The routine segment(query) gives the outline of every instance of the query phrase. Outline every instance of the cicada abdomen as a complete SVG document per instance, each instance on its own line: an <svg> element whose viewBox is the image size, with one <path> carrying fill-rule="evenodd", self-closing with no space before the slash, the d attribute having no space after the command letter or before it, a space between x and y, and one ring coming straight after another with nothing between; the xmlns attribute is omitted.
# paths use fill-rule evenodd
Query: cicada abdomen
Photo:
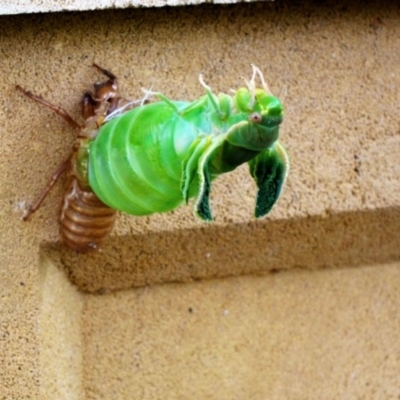
<svg viewBox="0 0 400 400"><path fill-rule="evenodd" d="M197 136L197 132L193 124L186 124L177 117L176 112L163 102L157 102L138 108L136 114L129 111L105 124L99 137L90 143L89 174L89 181L92 188L106 204L132 215L145 215L173 210L183 202L183 198L180 187L182 178L182 164L188 149Z"/></svg>
<svg viewBox="0 0 400 400"><path fill-rule="evenodd" d="M61 208L60 223L62 240L67 247L73 250L84 253L99 247L112 229L116 215L116 211L103 203L92 190L87 180L88 146L90 141L96 137L99 128L107 116L125 107L129 109L133 104L119 95L117 79L112 73L94 64L94 66L109 78L106 82L94 85L94 93L85 93L82 102L82 114L84 118L83 127L79 124L64 110L17 86L26 96L46 106L58 114L72 127L80 129L80 133L76 139L71 155L59 167L36 203L25 213L24 220L28 219L40 206L52 187L63 173L67 172L67 185Z"/></svg>

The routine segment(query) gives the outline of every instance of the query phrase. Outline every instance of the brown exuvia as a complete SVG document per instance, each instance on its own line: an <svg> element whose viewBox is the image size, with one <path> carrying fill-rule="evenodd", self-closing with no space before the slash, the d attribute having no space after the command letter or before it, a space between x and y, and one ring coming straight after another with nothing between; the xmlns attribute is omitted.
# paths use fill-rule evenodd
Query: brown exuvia
<svg viewBox="0 0 400 400"><path fill-rule="evenodd" d="M64 244L69 248L78 252L84 253L98 248L112 229L117 212L103 203L93 192L88 184L87 173L87 160L89 141L96 137L99 129L107 116L122 107L126 110L134 107L134 103L120 96L116 76L109 71L93 63L93 66L108 77L108 81L94 84L94 93L88 92L84 94L81 104L84 121L82 125L77 122L63 109L48 102L17 85L17 89L29 98L47 107L64 119L72 127L80 130L76 139L71 153L66 160L62 162L53 175L50 181L35 204L29 208L23 218L26 222L32 214L39 209L42 203L51 189L63 173L67 173L67 186L62 203L60 217L61 234Z"/></svg>

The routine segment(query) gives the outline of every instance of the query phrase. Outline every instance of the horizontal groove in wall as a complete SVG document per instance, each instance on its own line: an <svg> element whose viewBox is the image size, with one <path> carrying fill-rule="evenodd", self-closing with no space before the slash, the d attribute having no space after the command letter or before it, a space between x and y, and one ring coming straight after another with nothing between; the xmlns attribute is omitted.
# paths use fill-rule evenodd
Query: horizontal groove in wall
<svg viewBox="0 0 400 400"><path fill-rule="evenodd" d="M59 243L43 243L41 250L65 271L70 280L82 291L95 292L106 292L159 283L174 282L188 282L201 279L209 279L246 274L253 274L292 269L317 269L351 267L393 262L400 260L400 249L398 235L398 229L400 222L400 208L387 208L368 211L340 213L329 215L286 220L254 222L229 225L224 227L208 225L199 229L185 229L169 232L160 232L148 234L110 237L101 252L83 255L67 250Z"/></svg>

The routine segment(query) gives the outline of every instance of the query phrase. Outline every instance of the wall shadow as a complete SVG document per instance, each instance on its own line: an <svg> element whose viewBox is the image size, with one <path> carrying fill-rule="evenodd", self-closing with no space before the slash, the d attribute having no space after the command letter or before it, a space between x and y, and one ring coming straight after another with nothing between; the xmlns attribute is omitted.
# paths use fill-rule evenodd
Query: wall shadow
<svg viewBox="0 0 400 400"><path fill-rule="evenodd" d="M65 271L70 280L82 291L100 293L159 283L174 282L186 282L202 279L209 279L248 274L258 274L293 269L304 269L313 270L320 269L353 267L400 261L400 237L398 233L400 224L400 208L387 208L369 211L340 213L331 215L301 218L292 220L258 221L221 227L209 225L199 228L147 234L110 237L101 252L83 255L66 250L60 243L42 243L41 250Z"/></svg>

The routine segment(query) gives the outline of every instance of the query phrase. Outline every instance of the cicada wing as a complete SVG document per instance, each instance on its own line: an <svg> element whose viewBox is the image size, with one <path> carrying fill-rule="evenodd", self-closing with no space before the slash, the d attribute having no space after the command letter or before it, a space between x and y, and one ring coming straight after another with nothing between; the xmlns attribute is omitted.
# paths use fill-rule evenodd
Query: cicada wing
<svg viewBox="0 0 400 400"><path fill-rule="evenodd" d="M255 215L256 219L262 217L268 214L278 199L280 195L289 171L289 161L288 156L283 146L277 141L272 147L264 151L252 160L248 162L250 168L250 172L258 187L258 191L256 200Z"/></svg>
<svg viewBox="0 0 400 400"><path fill-rule="evenodd" d="M199 193L196 201L195 208L195 214L201 219L205 221L211 221L213 220L209 198L211 190L211 175L209 169L207 165L205 165L201 172Z"/></svg>
<svg viewBox="0 0 400 400"><path fill-rule="evenodd" d="M211 173L210 168L210 162L212 159L214 153L220 149L225 138L222 136L215 138L209 137L205 140L206 144L202 148L202 154L198 161L197 168L197 175L196 184L198 185L195 204L194 207L194 214L201 219L205 221L211 221L213 220L210 202L210 196L212 180L216 178L217 175Z"/></svg>

